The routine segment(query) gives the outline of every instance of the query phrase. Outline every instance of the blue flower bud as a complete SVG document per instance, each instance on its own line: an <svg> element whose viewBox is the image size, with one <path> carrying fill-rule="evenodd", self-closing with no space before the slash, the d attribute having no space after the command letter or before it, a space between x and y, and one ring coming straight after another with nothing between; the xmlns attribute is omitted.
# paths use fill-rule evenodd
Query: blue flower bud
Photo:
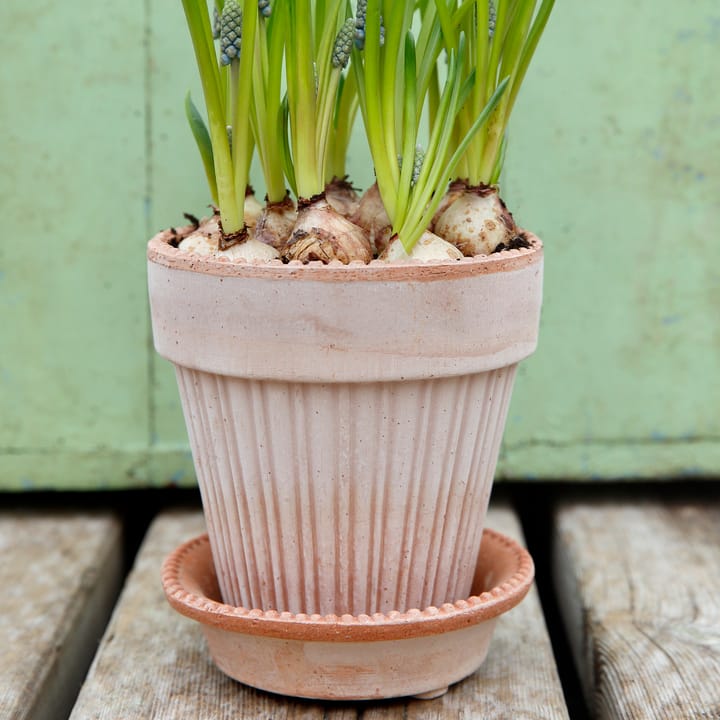
<svg viewBox="0 0 720 720"><path fill-rule="evenodd" d="M413 172L411 180L411 186L414 186L416 184L421 172L425 157L425 153L421 145L417 144L415 151L415 155L413 168Z"/></svg>
<svg viewBox="0 0 720 720"><path fill-rule="evenodd" d="M366 26L367 0L358 0L355 22L355 47L360 50L364 49L366 34L365 30ZM380 46L384 45L385 35L385 30L382 16L380 17L379 40Z"/></svg>
<svg viewBox="0 0 720 720"><path fill-rule="evenodd" d="M221 65L227 65L239 56L241 47L242 33L242 11L240 5L237 0L226 0L220 19L220 50L221 54L220 58Z"/></svg>
<svg viewBox="0 0 720 720"><path fill-rule="evenodd" d="M348 18L341 28L336 38L332 55L332 65L336 68L345 68L348 64L355 35L355 20L352 18Z"/></svg>
<svg viewBox="0 0 720 720"><path fill-rule="evenodd" d="M355 31L354 35L355 41L355 46L360 50L364 49L365 39L365 30L367 7L367 0L358 0L355 22Z"/></svg>
<svg viewBox="0 0 720 720"><path fill-rule="evenodd" d="M415 185L420 175L425 157L425 152L421 145L417 144L415 149L415 153L413 163L413 169L411 179L411 187ZM398 164L398 168L402 171L403 160L402 156L398 154L397 158Z"/></svg>
<svg viewBox="0 0 720 720"><path fill-rule="evenodd" d="M213 10L212 35L214 40L220 39L221 25L220 15L216 6Z"/></svg>

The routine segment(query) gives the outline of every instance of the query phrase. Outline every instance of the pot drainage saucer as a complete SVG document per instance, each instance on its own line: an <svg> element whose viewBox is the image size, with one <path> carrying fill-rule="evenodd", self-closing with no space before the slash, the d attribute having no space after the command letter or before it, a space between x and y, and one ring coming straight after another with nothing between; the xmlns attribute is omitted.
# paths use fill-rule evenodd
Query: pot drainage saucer
<svg viewBox="0 0 720 720"><path fill-rule="evenodd" d="M534 569L530 553L505 535L488 529L484 531L471 597L438 607L365 615L311 615L229 606L221 602L207 534L183 543L166 559L161 576L168 601L178 612L201 623L214 661L223 672L242 683L267 691L297 697L338 700L357 700L409 696L428 698L439 696L455 683L476 671L484 661L497 618L518 604L527 593L533 581Z"/></svg>

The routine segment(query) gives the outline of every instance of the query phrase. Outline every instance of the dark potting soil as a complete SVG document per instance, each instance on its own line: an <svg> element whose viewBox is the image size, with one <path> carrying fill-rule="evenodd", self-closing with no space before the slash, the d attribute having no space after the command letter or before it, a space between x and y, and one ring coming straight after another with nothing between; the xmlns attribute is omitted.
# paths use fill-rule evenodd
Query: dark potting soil
<svg viewBox="0 0 720 720"><path fill-rule="evenodd" d="M498 244L491 254L499 253L506 250L527 249L531 247L531 245L524 233L516 235L507 243L502 242Z"/></svg>

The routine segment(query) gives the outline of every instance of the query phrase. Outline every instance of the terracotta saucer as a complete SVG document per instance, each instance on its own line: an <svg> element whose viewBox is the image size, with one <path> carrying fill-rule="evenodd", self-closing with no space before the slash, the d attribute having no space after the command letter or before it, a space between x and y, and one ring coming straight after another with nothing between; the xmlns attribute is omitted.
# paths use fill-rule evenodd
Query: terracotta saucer
<svg viewBox="0 0 720 720"><path fill-rule="evenodd" d="M497 618L518 604L527 593L533 581L534 567L529 553L511 539L495 531L485 529L471 597L437 607L370 615L309 615L229 606L221 602L207 534L182 544L164 561L161 580L168 600L178 612L201 623L215 664L231 677L255 688L291 696L320 699L355 700L410 696L430 698L443 694L449 686L473 673L484 661Z"/></svg>

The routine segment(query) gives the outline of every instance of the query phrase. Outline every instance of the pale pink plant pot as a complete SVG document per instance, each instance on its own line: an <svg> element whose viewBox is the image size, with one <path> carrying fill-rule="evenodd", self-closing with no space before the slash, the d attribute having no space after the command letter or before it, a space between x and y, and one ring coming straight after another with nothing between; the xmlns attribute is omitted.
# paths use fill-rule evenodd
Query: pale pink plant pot
<svg viewBox="0 0 720 720"><path fill-rule="evenodd" d="M372 614L442 605L469 596L517 363L536 348L542 293L542 244L530 235L531 248L452 262L354 265L246 264L199 257L172 248L169 231L151 239L148 249L148 281L156 351L175 365L222 600L229 605L306 614Z"/></svg>

